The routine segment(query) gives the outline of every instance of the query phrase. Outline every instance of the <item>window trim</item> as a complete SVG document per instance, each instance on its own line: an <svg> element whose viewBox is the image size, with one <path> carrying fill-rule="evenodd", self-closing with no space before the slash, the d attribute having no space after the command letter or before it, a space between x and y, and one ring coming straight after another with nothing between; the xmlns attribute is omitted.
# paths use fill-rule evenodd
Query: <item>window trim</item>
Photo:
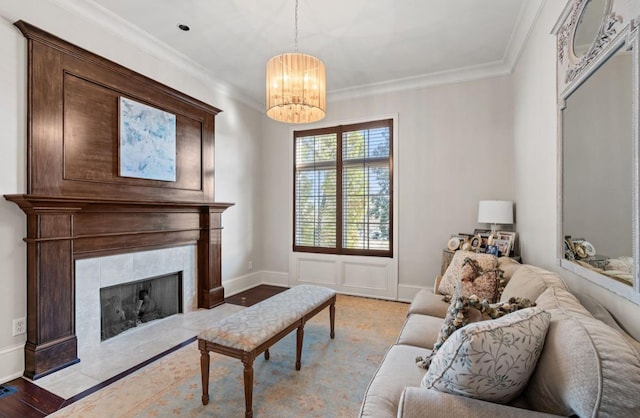
<svg viewBox="0 0 640 418"><path fill-rule="evenodd" d="M394 212L396 203L395 194L395 182L394 157L396 120L392 117L378 118L369 121L334 125L334 126L292 131L293 144L292 187L290 194L292 198L292 252L361 256L383 257L394 258L395 250L394 236L395 232L395 221ZM389 249L385 250L367 249L352 249L343 247L343 206L342 185L343 181L342 140L343 133L347 131L356 131L360 129L372 129L386 127L389 131L389 154L388 159L389 177ZM296 162L297 148L297 137L325 135L335 133L337 137L336 174L336 248L304 246L296 245L296 177L297 167ZM365 158L361 161L384 161L388 158L376 158L369 159Z"/></svg>

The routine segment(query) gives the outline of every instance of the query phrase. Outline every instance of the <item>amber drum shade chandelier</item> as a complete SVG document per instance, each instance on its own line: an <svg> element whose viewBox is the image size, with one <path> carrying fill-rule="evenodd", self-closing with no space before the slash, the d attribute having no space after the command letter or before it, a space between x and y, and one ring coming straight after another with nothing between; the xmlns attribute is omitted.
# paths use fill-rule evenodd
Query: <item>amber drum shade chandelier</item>
<svg viewBox="0 0 640 418"><path fill-rule="evenodd" d="M326 79L325 66L318 58L298 52L298 0L295 2L295 52L275 56L268 61L266 68L266 111L268 116L277 121L288 123L309 123L318 121L324 118L326 111Z"/></svg>

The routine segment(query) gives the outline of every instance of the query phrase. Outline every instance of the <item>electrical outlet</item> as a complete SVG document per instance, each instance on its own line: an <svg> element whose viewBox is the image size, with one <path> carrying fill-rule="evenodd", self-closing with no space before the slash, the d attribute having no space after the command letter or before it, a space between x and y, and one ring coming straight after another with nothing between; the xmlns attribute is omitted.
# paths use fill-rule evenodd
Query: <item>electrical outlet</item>
<svg viewBox="0 0 640 418"><path fill-rule="evenodd" d="M253 270L253 263L254 262L250 261L248 263L248 270L251 271Z"/></svg>
<svg viewBox="0 0 640 418"><path fill-rule="evenodd" d="M13 320L13 336L21 335L22 334L26 333L26 318L22 317L23 318L18 318Z"/></svg>

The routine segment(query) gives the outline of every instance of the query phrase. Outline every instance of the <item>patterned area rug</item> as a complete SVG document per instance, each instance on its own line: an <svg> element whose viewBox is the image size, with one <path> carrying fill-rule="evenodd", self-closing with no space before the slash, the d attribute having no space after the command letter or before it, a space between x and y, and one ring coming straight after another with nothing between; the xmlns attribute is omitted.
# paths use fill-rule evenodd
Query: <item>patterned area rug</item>
<svg viewBox="0 0 640 418"><path fill-rule="evenodd" d="M353 417L357 415L366 388L389 346L394 343L404 321L408 304L339 295L336 304L336 338L332 341L329 336L329 315L328 308L317 315L305 325L301 371L295 371L295 330L270 349L270 360L266 361L262 355L254 361L253 417ZM57 412L53 417L244 417L243 365L239 360L211 353L209 403L206 407L201 404L200 355L196 341L113 384Z"/></svg>

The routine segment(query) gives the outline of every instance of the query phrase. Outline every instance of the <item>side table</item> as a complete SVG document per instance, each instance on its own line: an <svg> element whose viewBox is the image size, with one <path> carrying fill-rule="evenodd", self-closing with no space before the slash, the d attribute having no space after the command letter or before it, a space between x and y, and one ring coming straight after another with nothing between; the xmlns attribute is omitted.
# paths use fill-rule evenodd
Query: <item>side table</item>
<svg viewBox="0 0 640 418"><path fill-rule="evenodd" d="M442 259L440 276L443 276L452 260L455 253L456 252L448 249L443 249L442 254ZM516 255L508 257L520 263L522 262L520 255Z"/></svg>

